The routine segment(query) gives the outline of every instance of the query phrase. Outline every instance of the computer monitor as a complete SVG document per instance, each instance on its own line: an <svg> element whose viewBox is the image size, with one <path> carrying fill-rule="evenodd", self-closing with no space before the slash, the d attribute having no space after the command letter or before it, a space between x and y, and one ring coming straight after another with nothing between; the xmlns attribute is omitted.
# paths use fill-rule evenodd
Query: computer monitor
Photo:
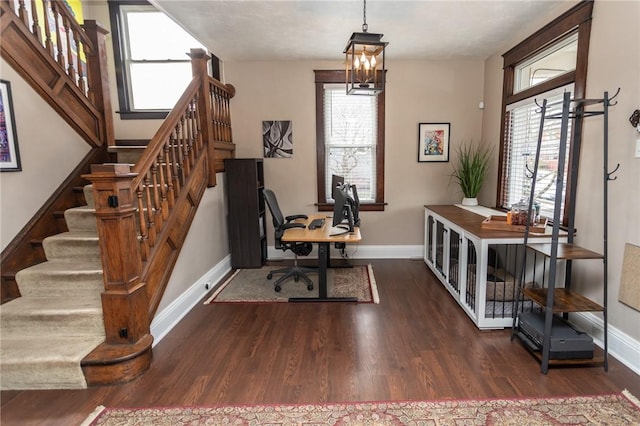
<svg viewBox="0 0 640 426"><path fill-rule="evenodd" d="M354 220L352 206L352 198L348 193L349 189L349 185L339 185L334 192L334 208L333 213L332 226L344 229L347 232L354 232Z"/></svg>
<svg viewBox="0 0 640 426"><path fill-rule="evenodd" d="M360 220L359 215L360 203L356 185L350 185L349 189L350 189L349 193L350 193L349 201L351 204L354 223L355 226L360 226Z"/></svg>
<svg viewBox="0 0 640 426"><path fill-rule="evenodd" d="M336 198L335 192L338 187L344 185L345 181L344 177L338 175L332 174L331 189L331 198L335 200Z"/></svg>
<svg viewBox="0 0 640 426"><path fill-rule="evenodd" d="M342 228L348 232L353 232L355 227L360 226L360 221L359 214L360 204L357 189L355 185L344 184L336 187L332 225L334 227Z"/></svg>

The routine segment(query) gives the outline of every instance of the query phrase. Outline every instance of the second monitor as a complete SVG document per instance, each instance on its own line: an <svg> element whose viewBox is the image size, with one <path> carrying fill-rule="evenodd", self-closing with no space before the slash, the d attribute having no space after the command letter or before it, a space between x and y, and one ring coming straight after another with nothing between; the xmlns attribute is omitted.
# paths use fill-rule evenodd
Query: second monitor
<svg viewBox="0 0 640 426"><path fill-rule="evenodd" d="M334 205L332 226L343 229L347 232L354 232L354 226L360 226L359 211L359 201L355 185L349 185L344 183L333 188Z"/></svg>

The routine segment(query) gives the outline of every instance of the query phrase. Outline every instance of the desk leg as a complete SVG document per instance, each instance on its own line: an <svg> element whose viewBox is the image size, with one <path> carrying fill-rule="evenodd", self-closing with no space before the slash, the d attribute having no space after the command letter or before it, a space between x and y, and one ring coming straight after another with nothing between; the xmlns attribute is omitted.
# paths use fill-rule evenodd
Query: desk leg
<svg viewBox="0 0 640 426"><path fill-rule="evenodd" d="M318 285L319 289L319 298L290 298L288 302L357 302L357 298L353 297L328 297L327 284L327 271L329 264L329 243L326 242L318 243L319 258L318 261L318 271L319 281Z"/></svg>

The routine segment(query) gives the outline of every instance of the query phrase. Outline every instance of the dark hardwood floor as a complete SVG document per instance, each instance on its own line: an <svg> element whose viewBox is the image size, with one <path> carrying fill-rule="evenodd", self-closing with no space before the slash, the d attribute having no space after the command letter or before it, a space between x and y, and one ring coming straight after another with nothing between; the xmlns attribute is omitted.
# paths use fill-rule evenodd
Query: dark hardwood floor
<svg viewBox="0 0 640 426"><path fill-rule="evenodd" d="M358 401L533 397L618 393L625 388L640 397L640 377L613 358L608 373L600 367L552 368L547 375L541 374L538 362L516 341L510 342L510 330L479 331L433 276L422 260L371 260L381 299L380 304L228 304L198 305L154 349L154 360L150 370L137 380L123 385L79 390L40 391L2 391L0 423L7 425L77 425L98 406L121 407L275 403L309 403Z"/></svg>

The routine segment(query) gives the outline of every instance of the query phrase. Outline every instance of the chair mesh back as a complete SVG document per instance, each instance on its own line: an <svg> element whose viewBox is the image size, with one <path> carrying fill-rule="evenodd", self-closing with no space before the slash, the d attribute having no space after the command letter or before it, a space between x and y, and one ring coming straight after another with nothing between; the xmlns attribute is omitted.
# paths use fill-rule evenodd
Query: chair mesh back
<svg viewBox="0 0 640 426"><path fill-rule="evenodd" d="M269 189L264 189L263 192L264 197L272 216L274 228L278 229L280 227L285 223L284 217L279 207L275 194Z"/></svg>

